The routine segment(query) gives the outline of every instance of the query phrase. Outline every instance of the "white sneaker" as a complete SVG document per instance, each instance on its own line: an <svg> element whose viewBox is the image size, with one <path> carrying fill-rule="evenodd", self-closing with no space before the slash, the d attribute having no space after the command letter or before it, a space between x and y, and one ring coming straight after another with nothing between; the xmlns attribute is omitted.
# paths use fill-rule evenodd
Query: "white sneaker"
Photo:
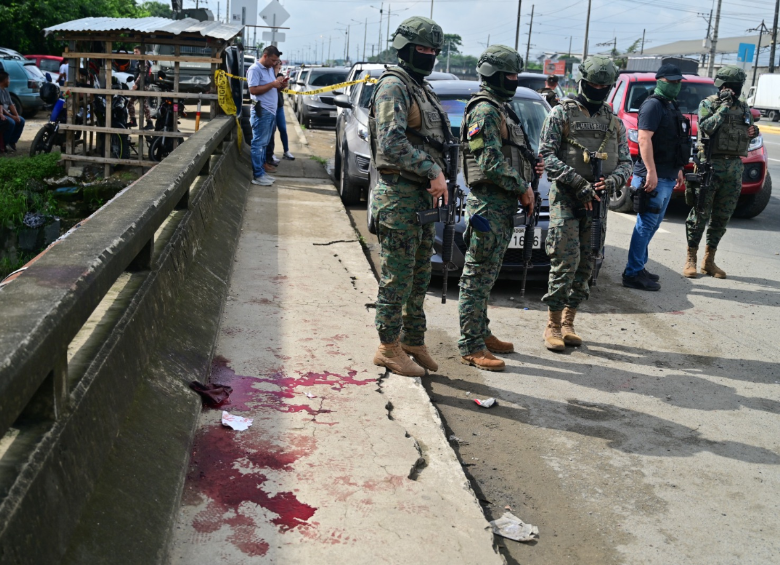
<svg viewBox="0 0 780 565"><path fill-rule="evenodd" d="M276 178L271 176L267 174L263 177L268 179L272 182L275 182Z"/></svg>
<svg viewBox="0 0 780 565"><path fill-rule="evenodd" d="M262 186L270 186L274 183L273 179L269 179L269 178L266 174L265 176L259 177L255 177L251 182L251 184Z"/></svg>
<svg viewBox="0 0 780 565"><path fill-rule="evenodd" d="M295 160L295 158L290 151L286 151L283 155L284 158L290 160Z"/></svg>
<svg viewBox="0 0 780 565"><path fill-rule="evenodd" d="M271 160L274 166L276 166L282 161L279 159L272 155L271 158Z"/></svg>

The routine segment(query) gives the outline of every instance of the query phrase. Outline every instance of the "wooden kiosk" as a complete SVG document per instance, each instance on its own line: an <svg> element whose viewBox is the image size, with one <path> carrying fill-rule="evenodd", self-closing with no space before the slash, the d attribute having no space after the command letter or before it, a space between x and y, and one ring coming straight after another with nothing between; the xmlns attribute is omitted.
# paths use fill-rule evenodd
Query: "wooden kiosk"
<svg viewBox="0 0 780 565"><path fill-rule="evenodd" d="M217 110L215 72L222 63L223 52L242 31L243 26L211 21L202 22L191 18L177 20L155 17L140 18L85 18L60 24L43 30L47 36L52 34L67 44L63 56L68 62L68 81L61 90L66 94L67 122L59 126L66 132L66 151L62 156L67 170L73 160L105 164L105 177L109 176L111 165L121 164L149 168L158 163L145 156L145 137L173 137L175 144L192 134L179 131L175 114L173 121L173 131L158 131L145 129L143 105L138 110L138 129L132 130L112 126L112 96L119 94L139 99L163 97L173 99L174 110L182 100L209 102L209 118L215 117ZM138 89L131 91L112 88L112 62L116 60L152 61L154 66L164 62L173 67L172 89L164 92L145 90L145 73L140 73ZM183 88L181 82L180 63L210 63L211 71L204 83ZM137 140L134 147L137 154L129 158L116 159L111 156L111 134L128 135ZM75 85L81 68L97 70L95 84L89 86ZM105 125L98 125L93 102L95 96L105 96ZM158 54L158 46L173 46L173 54ZM142 54L135 55L132 48L140 44ZM82 123L76 124L76 116L80 110ZM104 136L102 145L97 141L100 135ZM100 144L103 148L100 155L96 154Z"/></svg>

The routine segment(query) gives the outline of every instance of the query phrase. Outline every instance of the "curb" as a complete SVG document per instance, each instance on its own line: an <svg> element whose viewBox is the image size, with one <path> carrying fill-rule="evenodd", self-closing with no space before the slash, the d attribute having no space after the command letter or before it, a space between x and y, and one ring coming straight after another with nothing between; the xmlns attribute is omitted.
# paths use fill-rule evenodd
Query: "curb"
<svg viewBox="0 0 780 565"><path fill-rule="evenodd" d="M780 124L776 125L772 122L768 122L764 124L763 120L761 120L755 124L758 126L759 130L766 131L771 133L780 134Z"/></svg>
<svg viewBox="0 0 780 565"><path fill-rule="evenodd" d="M308 147L309 144L302 127L300 123L298 122L297 117L295 113L292 109L285 100L285 105L291 110L291 114L293 118L296 127L294 129L300 143Z"/></svg>

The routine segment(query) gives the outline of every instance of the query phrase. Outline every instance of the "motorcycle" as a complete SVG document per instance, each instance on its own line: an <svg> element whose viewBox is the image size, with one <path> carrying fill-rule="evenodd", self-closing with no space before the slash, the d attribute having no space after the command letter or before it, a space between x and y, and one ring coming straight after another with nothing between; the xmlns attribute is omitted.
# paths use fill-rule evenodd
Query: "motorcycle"
<svg viewBox="0 0 780 565"><path fill-rule="evenodd" d="M60 124L67 122L66 96L62 94L60 88L52 79L50 74L46 73L47 81L41 87L39 95L47 104L52 104L52 109L49 120L37 133L31 145L30 156L46 153L50 153L55 146L63 150L66 140L65 132L60 130ZM76 116L75 124L83 124L83 112L79 111ZM75 143L81 143L81 132L77 130L74 134Z"/></svg>
<svg viewBox="0 0 780 565"><path fill-rule="evenodd" d="M111 107L111 127L127 130L129 121L128 106L129 98L124 94L113 94ZM131 157L130 139L128 134L110 133L110 157L116 159L126 159ZM93 103L97 124L101 127L106 127L106 97L101 95L96 95ZM98 135L96 147L98 155L103 155L105 151L105 135ZM122 90L129 90L125 82L118 87ZM118 88L115 84L111 88Z"/></svg>
<svg viewBox="0 0 780 565"><path fill-rule="evenodd" d="M186 116L183 103L174 103L173 98L161 97L157 110L154 129L155 131L174 132L174 120L178 120L179 113ZM176 147L176 138L164 136L147 136L147 142L149 145L149 154L152 160L159 162L169 155ZM160 72L161 78L164 78L164 74Z"/></svg>

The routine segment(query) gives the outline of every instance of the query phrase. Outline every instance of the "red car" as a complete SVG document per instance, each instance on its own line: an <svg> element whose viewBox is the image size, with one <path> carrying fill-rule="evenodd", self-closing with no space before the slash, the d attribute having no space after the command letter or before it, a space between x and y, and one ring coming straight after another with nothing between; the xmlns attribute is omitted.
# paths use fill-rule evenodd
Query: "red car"
<svg viewBox="0 0 780 565"><path fill-rule="evenodd" d="M655 89L656 81L654 73L622 72L608 98L617 114L624 122L627 132L629 149L634 160L638 159L638 113L640 105ZM761 135L750 142L748 157L742 158L744 167L742 193L734 216L742 218L751 218L761 213L767 205L771 196L771 180L767 167L767 152ZM703 99L717 92L713 79L696 75L684 74L681 91L677 99L681 110L692 122L692 135L695 141L698 128L698 106ZM629 191L625 188L616 192L610 201L610 210L625 212L633 210L633 204L629 196ZM675 191L675 196L683 196L684 190ZM693 165L686 165L686 172L692 172ZM757 112L753 112L754 122L758 119Z"/></svg>
<svg viewBox="0 0 780 565"><path fill-rule="evenodd" d="M59 77L59 69L63 62L63 57L48 55L25 55L25 58L34 61L36 66L39 68L44 75L48 72L51 76L53 82L57 82Z"/></svg>

